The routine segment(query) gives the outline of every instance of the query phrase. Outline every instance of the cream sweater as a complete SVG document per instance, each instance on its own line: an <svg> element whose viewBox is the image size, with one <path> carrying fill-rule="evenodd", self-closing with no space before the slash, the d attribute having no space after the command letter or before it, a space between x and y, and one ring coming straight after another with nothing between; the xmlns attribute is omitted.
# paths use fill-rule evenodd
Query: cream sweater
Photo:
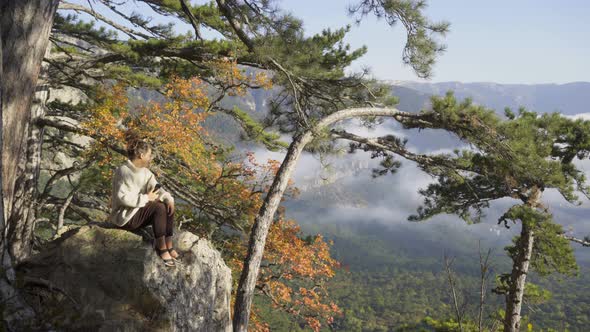
<svg viewBox="0 0 590 332"><path fill-rule="evenodd" d="M148 202L148 193L154 188L157 182L153 173L147 168L138 168L128 159L125 164L118 167L113 174L112 188L111 207L110 222L116 225L121 226L125 225L141 207L145 206ZM157 192L159 200L166 202L174 202L172 196L161 187Z"/></svg>

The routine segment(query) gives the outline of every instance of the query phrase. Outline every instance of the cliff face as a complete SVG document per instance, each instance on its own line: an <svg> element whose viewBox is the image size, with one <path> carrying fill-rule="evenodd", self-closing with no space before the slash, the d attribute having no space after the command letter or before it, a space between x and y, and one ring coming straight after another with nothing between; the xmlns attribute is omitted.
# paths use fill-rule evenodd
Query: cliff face
<svg viewBox="0 0 590 332"><path fill-rule="evenodd" d="M102 228L97 226L85 226L66 233L39 254L17 267L23 287L32 291L28 302L35 304L44 322L57 330L104 331L231 331L230 305L231 271L224 263L219 252L212 248L208 241L188 232L175 235L175 247L182 256L182 264L175 267L165 267L148 242L144 241L141 236L123 230Z"/></svg>

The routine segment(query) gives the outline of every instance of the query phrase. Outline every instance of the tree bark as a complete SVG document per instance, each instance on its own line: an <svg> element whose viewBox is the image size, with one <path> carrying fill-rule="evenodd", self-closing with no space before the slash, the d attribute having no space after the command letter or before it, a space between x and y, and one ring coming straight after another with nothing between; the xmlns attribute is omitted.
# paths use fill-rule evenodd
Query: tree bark
<svg viewBox="0 0 590 332"><path fill-rule="evenodd" d="M2 171L3 183L4 214L5 220L9 220L14 199L14 188L18 170L18 164L25 142L27 125L30 120L30 108L42 61L48 45L50 33L55 13L60 0L24 0L18 1L0 0L0 22L2 34L3 66L3 79L1 83L3 106L3 166Z"/></svg>
<svg viewBox="0 0 590 332"><path fill-rule="evenodd" d="M520 236L516 244L517 250L516 256L513 260L513 266L510 278L509 289L506 298L506 309L504 321L504 332L518 332L520 328L521 314L522 305L525 292L526 282L533 250L535 238L534 228L536 224L537 220L521 220L522 226ZM536 186L531 187L529 193L526 197L525 204L534 209L544 209L540 199L544 190Z"/></svg>
<svg viewBox="0 0 590 332"><path fill-rule="evenodd" d="M0 203L0 254L2 259L0 263L4 270L4 259L6 248L7 250L5 232L7 229L6 225L6 221L4 217L4 205ZM3 130L2 115L4 111L3 108L3 95L1 85L0 87L0 154L2 151L2 134ZM1 45L3 45L2 40L2 27L0 23L0 84L4 80L2 64L2 49ZM4 187L3 184L1 173L0 174L0 188ZM0 202L3 202L3 195L0 189ZM0 157L0 169L2 169L3 163ZM4 279L4 273L0 274L0 279ZM5 293L0 293L3 295Z"/></svg>
<svg viewBox="0 0 590 332"><path fill-rule="evenodd" d="M23 165L19 165L19 169L21 173L18 177L15 184L15 192L12 210L8 224L9 225L8 236L10 247L10 251L16 265L32 255L32 246L35 224L37 213L38 184L40 169L44 127L40 125L38 119L44 118L46 107L46 101L49 95L49 87L46 83L38 86L33 105L31 108L31 120L28 126L27 149L23 159L24 161Z"/></svg>
<svg viewBox="0 0 590 332"><path fill-rule="evenodd" d="M535 238L533 229L528 221L522 221L522 226L520 236L517 243L518 249L517 256L513 264L513 268L511 273L509 289L506 300L506 310L504 322L504 332L518 332L520 328L521 312L527 277Z"/></svg>
<svg viewBox="0 0 590 332"><path fill-rule="evenodd" d="M272 183L255 220L250 236L247 255L240 278L234 307L233 328L235 332L246 332L248 324L253 297L260 266L263 256L268 231L285 190L289 179L306 144L312 140L314 134L341 120L362 116L385 116L392 117L399 121L402 118L419 118L419 115L400 111L392 108L355 108L339 111L324 118L314 127L296 135L289 147L282 163Z"/></svg>
<svg viewBox="0 0 590 332"><path fill-rule="evenodd" d="M2 190L0 190L0 282L0 298L2 301L2 321L0 328L10 331L17 330L19 323L34 318L34 311L23 301L21 296L12 284L16 280L11 258L8 252L8 246L6 234L7 224L4 211L3 196ZM3 139L4 125L2 119L5 111L4 94L3 89L0 88L0 152L3 152ZM0 82L6 82L6 77L4 74L2 63L3 59L3 50L0 46ZM0 45L3 45L3 28L0 23ZM3 177L0 173L0 188L3 188ZM5 162L0 158L0 170Z"/></svg>
<svg viewBox="0 0 590 332"><path fill-rule="evenodd" d="M0 0L0 102L1 116L0 149L2 153L0 182L2 188L0 198L0 253L2 257L2 273L0 273L0 295L3 302L2 319L6 329L10 331L17 330L31 321L35 313L24 301L14 286L15 278L8 236L8 230L14 195L15 182L18 174L18 166L27 134L27 125L30 120L30 108L43 57L47 48L49 36L59 0Z"/></svg>
<svg viewBox="0 0 590 332"><path fill-rule="evenodd" d="M78 187L74 187L66 199L59 211L58 220L58 224L57 224L55 237L57 238L59 236L64 225L65 213L78 189Z"/></svg>

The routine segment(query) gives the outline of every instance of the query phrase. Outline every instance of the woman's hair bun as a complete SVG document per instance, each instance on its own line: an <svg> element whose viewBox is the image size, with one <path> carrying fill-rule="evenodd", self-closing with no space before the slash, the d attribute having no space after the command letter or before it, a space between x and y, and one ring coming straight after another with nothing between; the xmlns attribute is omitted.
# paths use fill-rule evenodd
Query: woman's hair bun
<svg viewBox="0 0 590 332"><path fill-rule="evenodd" d="M127 147L126 147L128 158L132 160L140 157L141 153L147 153L151 149L150 145L147 141L143 139L135 132L131 131L127 131L125 134L125 138L127 142Z"/></svg>

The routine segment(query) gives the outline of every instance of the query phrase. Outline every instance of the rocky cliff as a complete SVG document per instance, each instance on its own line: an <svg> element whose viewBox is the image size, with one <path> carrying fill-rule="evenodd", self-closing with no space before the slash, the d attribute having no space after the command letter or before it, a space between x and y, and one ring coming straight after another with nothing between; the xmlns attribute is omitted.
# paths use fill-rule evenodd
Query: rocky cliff
<svg viewBox="0 0 590 332"><path fill-rule="evenodd" d="M230 305L231 281L231 271L224 263L219 252L214 249L208 241L188 232L176 234L175 247L182 256L182 264L172 267L166 267L152 249L150 241L146 241L139 235L126 231L95 226L85 226L65 233L40 253L18 267L21 285L29 292L29 303L36 303L36 309L46 325L44 328L61 331L231 331Z"/></svg>

